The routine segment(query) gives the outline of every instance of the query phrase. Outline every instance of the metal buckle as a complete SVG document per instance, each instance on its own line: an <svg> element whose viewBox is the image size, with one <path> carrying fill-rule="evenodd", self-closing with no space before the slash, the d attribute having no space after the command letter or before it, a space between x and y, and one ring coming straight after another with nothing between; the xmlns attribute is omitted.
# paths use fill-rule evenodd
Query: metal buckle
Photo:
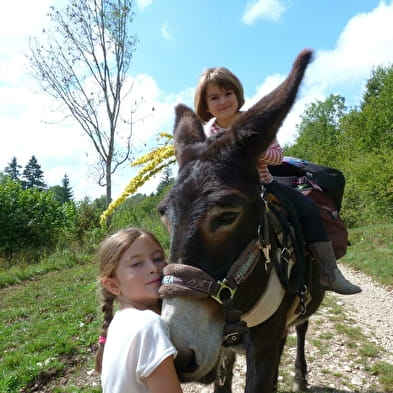
<svg viewBox="0 0 393 393"><path fill-rule="evenodd" d="M218 302L218 303L223 304L223 302L230 299L232 300L237 289L238 288L232 288L231 286L227 285L227 281L225 278L223 281L219 281L216 283L218 283L220 287L216 295L211 295L212 298ZM227 290L229 291L229 296L225 298L221 298L222 291L224 291Z"/></svg>
<svg viewBox="0 0 393 393"><path fill-rule="evenodd" d="M241 336L240 332L233 332L224 336L223 344L227 347L239 343L241 340Z"/></svg>
<svg viewBox="0 0 393 393"><path fill-rule="evenodd" d="M281 251L281 259L285 261L287 263L289 263L290 254L290 250L289 252L288 248L284 247Z"/></svg>
<svg viewBox="0 0 393 393"><path fill-rule="evenodd" d="M266 243L262 248L265 258L265 270L266 272L269 271L270 267L271 260L270 259L270 255L271 245L270 243Z"/></svg>
<svg viewBox="0 0 393 393"><path fill-rule="evenodd" d="M307 309L307 302L309 295L308 289L307 285L304 284L302 288L298 291L299 301L299 310L300 314L304 315L306 313Z"/></svg>

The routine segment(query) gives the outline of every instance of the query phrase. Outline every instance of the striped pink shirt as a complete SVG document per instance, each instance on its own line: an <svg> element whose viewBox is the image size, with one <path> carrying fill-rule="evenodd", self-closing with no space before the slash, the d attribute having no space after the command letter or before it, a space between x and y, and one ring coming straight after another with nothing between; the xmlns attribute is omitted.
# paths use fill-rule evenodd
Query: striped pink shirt
<svg viewBox="0 0 393 393"><path fill-rule="evenodd" d="M268 165L278 165L282 163L283 157L283 152L281 147L277 140L278 139L274 139L265 152L261 154L258 160L257 168L259 173L260 179L262 184L269 184L272 182L273 178L268 168ZM206 136L210 136L218 132L224 132L228 130L220 127L216 122L213 122L209 128L205 129Z"/></svg>

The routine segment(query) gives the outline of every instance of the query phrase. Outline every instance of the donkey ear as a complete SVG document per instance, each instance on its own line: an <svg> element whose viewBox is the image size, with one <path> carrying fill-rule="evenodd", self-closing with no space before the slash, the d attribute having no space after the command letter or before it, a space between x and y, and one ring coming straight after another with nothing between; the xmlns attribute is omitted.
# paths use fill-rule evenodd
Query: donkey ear
<svg viewBox="0 0 393 393"><path fill-rule="evenodd" d="M174 141L175 153L179 166L182 166L188 158L187 151L191 151L190 146L203 141L206 139L201 121L194 112L194 111L182 104L178 104L175 109L175 124L173 133L174 135Z"/></svg>
<svg viewBox="0 0 393 393"><path fill-rule="evenodd" d="M229 131L232 135L238 145L244 147L244 153L249 157L255 158L264 152L275 137L284 119L295 101L298 90L306 69L312 57L312 50L306 49L299 54L294 63L291 71L287 78L275 89L259 101L252 107L238 118Z"/></svg>

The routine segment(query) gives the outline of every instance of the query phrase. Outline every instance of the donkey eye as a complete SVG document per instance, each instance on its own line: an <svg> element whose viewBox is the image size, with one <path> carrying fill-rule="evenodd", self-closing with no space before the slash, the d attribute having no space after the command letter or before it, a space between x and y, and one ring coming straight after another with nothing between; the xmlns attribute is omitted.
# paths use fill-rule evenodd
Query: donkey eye
<svg viewBox="0 0 393 393"><path fill-rule="evenodd" d="M213 231L214 231L223 226L228 226L234 223L239 215L239 213L234 211L229 211L231 212L224 212L215 217L212 221L212 227Z"/></svg>
<svg viewBox="0 0 393 393"><path fill-rule="evenodd" d="M159 204L157 207L158 213L159 211L160 216L164 216L166 214L167 210L167 206L164 204Z"/></svg>

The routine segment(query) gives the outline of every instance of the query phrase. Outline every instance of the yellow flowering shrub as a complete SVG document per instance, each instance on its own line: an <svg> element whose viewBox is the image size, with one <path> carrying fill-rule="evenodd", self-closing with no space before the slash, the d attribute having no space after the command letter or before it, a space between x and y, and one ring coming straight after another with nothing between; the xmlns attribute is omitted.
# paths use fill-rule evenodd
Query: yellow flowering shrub
<svg viewBox="0 0 393 393"><path fill-rule="evenodd" d="M163 139L165 144L154 149L133 161L130 165L134 167L144 165L140 170L135 177L132 178L120 196L109 204L108 208L104 211L100 218L100 222L101 226L105 226L107 219L113 214L114 210L124 202L127 197L133 194L152 177L163 169L176 161L174 153L174 147L172 143L172 135L165 133L160 133L157 139L159 141Z"/></svg>

